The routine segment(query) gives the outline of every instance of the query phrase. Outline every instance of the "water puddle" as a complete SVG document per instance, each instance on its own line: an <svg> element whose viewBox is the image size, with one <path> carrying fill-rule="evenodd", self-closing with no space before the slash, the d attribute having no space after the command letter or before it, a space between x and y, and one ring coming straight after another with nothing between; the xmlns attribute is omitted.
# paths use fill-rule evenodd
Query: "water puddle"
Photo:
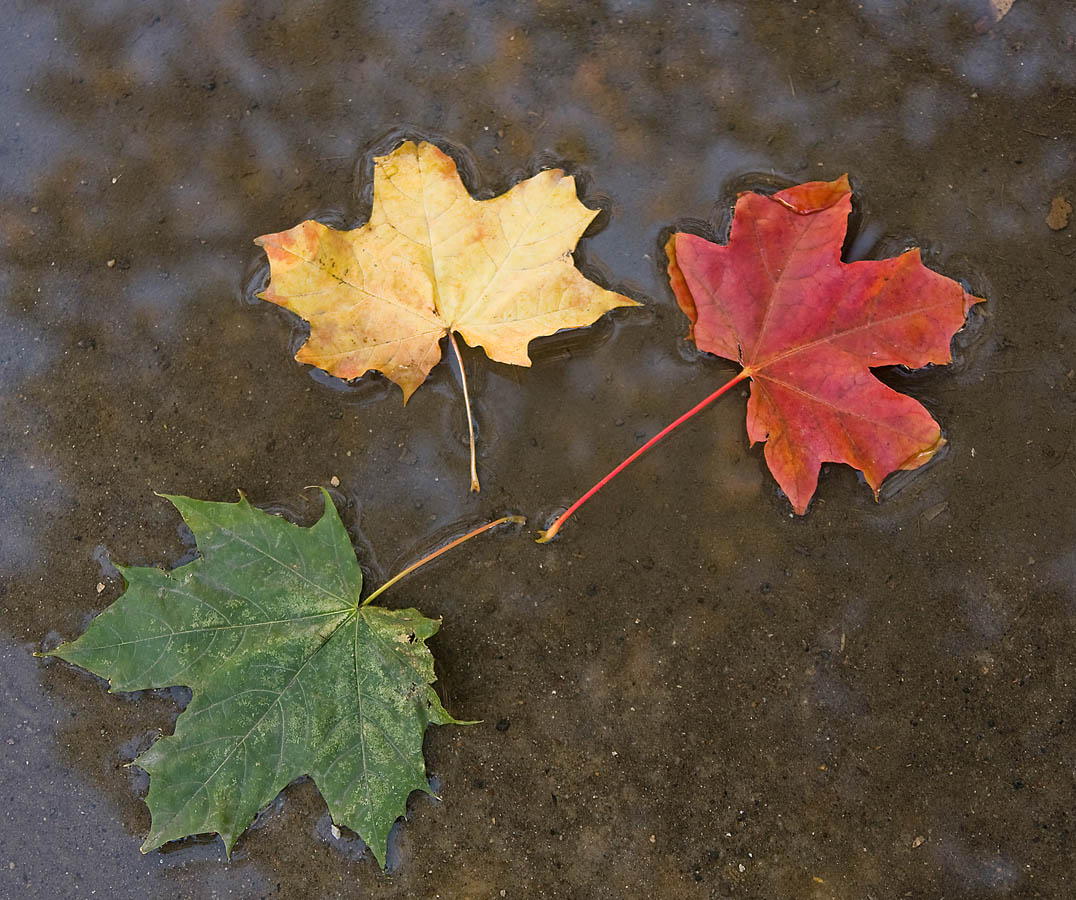
<svg viewBox="0 0 1076 900"><path fill-rule="evenodd" d="M592 11L569 4L194 3L155 9L127 3L44 1L12 8L3 29L0 250L0 578L3 759L0 894L27 897L373 897L710 896L1063 895L1070 869L1063 826L1076 800L1070 780L1073 586L1074 228L1045 224L1054 196L1076 202L1076 9L1019 0L999 23L977 31L979 0L906 6L882 2L664 5L623 0ZM856 190L846 259L879 259L918 245L928 265L988 299L954 343L955 365L880 377L928 405L950 443L931 465L886 481L878 504L849 467L826 466L808 516L796 518L744 433L744 390L735 390L633 466L586 507L550 548L510 534L492 538L402 584L391 603L445 619L433 645L447 706L480 726L431 731L425 747L443 802L419 800L393 837L391 874L382 877L356 838L337 839L312 783L292 784L225 861L220 842L194 838L142 857L145 777L123 765L177 716L177 697L149 692L135 700L108 695L97 678L30 656L46 642L74 637L123 587L106 562L171 566L191 553L172 509L153 490L230 501L237 491L306 522L321 508L315 484L330 485L369 576L380 580L465 528L511 511L540 527L617 462L732 375L731 365L693 349L665 277L664 239L673 227L724 237L735 194L846 173ZM590 278L642 301L583 331L536 341L527 370L463 352L477 421L483 492L467 493L468 439L457 374L441 364L404 408L398 389L376 374L346 384L293 361L304 332L292 317L254 298L268 270L252 239L310 218L354 227L369 213L371 160L406 135L438 138L477 196L491 196L548 165L576 175L585 204L603 209L575 256Z"/></svg>

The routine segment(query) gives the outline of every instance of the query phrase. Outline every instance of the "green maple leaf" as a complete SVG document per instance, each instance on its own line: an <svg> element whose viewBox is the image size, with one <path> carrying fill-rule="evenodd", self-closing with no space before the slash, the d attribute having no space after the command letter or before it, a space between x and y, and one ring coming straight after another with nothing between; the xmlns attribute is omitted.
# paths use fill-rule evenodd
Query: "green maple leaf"
<svg viewBox="0 0 1076 900"><path fill-rule="evenodd" d="M110 680L110 691L129 691L187 684L194 693L172 736L162 737L133 762L151 774L147 803L153 816L143 853L190 834L219 832L228 853L256 814L296 777L311 775L325 799L334 822L358 832L384 867L387 835L413 790L431 793L421 746L428 724L460 724L443 707L431 685L435 680L433 658L425 643L441 624L414 609L390 610L361 603L362 575L347 533L327 493L322 518L306 529L254 508L242 497L238 503L207 502L169 495L196 538L201 558L168 572L153 567L119 568L128 585L124 594L93 621L82 636L50 653Z"/></svg>

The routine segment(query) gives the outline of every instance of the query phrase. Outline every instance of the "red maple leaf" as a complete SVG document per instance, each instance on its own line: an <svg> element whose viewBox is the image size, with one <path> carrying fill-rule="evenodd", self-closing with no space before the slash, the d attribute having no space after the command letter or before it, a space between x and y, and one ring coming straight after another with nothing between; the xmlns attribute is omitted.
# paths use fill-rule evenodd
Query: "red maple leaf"
<svg viewBox="0 0 1076 900"><path fill-rule="evenodd" d="M555 522L544 537L550 538L572 512L625 466L736 383L750 379L752 386L747 412L747 430L752 443L764 441L766 462L798 514L803 514L815 490L822 461L845 462L862 471L876 496L883 479L894 470L916 468L929 460L945 442L938 424L918 402L883 385L869 369L898 363L912 368L951 362L950 339L963 326L969 308L982 300L967 293L959 284L924 267L917 248L891 259L845 263L840 258L852 198L847 175L835 181L805 183L767 197L747 191L737 199L729 242L724 247L689 233L673 233L666 246L671 283L679 305L691 321L691 335L700 349L740 363L740 373L630 456Z"/></svg>

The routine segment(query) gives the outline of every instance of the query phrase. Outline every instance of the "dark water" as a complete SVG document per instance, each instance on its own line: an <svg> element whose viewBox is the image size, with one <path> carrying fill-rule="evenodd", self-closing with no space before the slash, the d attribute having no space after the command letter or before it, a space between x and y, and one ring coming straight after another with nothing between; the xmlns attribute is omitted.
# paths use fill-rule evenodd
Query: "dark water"
<svg viewBox="0 0 1076 900"><path fill-rule="evenodd" d="M882 898L1066 897L1072 893L1076 754L1076 555L1074 551L1076 226L1052 232L1044 221L1054 195L1076 199L1076 7L1021 0L993 31L976 31L980 3L812 0L703 3L101 2L8 0L0 30L0 244L0 608L0 897L47 898L623 897ZM123 766L174 721L183 692L110 697L98 679L30 653L78 633L122 588L107 561L170 565L190 553L174 514L154 489L226 501L239 489L310 522L320 502L305 486L340 478L335 494L374 579L386 577L451 533L506 511L526 513L536 528L633 448L732 374L729 364L693 352L661 268L660 235L673 223L724 216L737 188L834 177L848 170L856 190L856 256L885 256L917 243L931 266L986 297L950 368L890 377L937 416L951 444L932 466L887 482L880 505L849 468L827 467L808 516L794 519L744 432L743 393L726 397L611 485L546 548L514 535L488 536L405 581L386 598L445 618L434 644L446 707L479 727L432 729L425 747L443 802L419 798L391 841L392 873L384 877L354 838L334 839L323 803L309 781L290 786L225 862L220 842L196 838L143 857L145 775ZM440 365L404 410L397 389L376 375L343 388L291 361L301 331L282 310L246 300L265 272L252 239L312 215L359 222L368 150L398 128L438 137L472 155L475 189L498 191L550 162L580 174L587 203L607 210L580 249L585 271L647 304L611 315L588 333L543 340L528 371L466 353L479 427L482 495L468 496L465 418L452 368Z"/></svg>

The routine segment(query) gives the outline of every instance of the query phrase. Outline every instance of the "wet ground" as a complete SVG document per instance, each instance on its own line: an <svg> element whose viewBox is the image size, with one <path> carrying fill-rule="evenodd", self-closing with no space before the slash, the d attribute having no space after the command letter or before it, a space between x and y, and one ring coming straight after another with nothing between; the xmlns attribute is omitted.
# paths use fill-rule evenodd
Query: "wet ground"
<svg viewBox="0 0 1076 900"><path fill-rule="evenodd" d="M1074 551L1076 227L1046 227L1052 198L1076 199L1076 7L1020 0L996 27L975 26L988 3L851 1L557 4L8 0L0 30L0 253L0 760L0 896L25 898L894 898L1067 897L1073 892L1076 795L1076 555ZM168 566L190 556L190 542L158 490L228 501L238 490L309 523L330 480L368 572L378 582L460 530L507 511L526 514L536 529L627 453L733 373L733 366L691 350L664 274L660 240L670 225L713 218L720 233L736 192L847 173L856 189L854 256L882 257L919 244L929 264L985 298L946 369L884 376L928 405L951 443L931 466L887 481L879 505L850 468L827 467L808 515L795 519L744 433L744 392L727 396L609 486L545 548L510 532L482 538L402 583L385 599L445 619L434 645L446 707L483 725L430 730L425 752L443 801L418 797L390 840L390 873L383 876L355 837L333 838L324 804L308 780L289 786L226 860L219 840L198 837L143 856L146 776L124 765L176 721L183 690L111 697L99 679L30 654L75 635L123 589L109 561ZM465 353L478 419L482 494L468 495L466 429L457 376L442 364L407 406L380 375L342 386L292 361L303 331L286 312L251 299L267 273L253 238L315 215L334 222L362 222L371 157L406 132L435 138L466 164L474 190L490 194L551 163L580 175L585 201L606 210L579 249L585 271L646 304L610 315L590 331L539 341L530 370Z"/></svg>

